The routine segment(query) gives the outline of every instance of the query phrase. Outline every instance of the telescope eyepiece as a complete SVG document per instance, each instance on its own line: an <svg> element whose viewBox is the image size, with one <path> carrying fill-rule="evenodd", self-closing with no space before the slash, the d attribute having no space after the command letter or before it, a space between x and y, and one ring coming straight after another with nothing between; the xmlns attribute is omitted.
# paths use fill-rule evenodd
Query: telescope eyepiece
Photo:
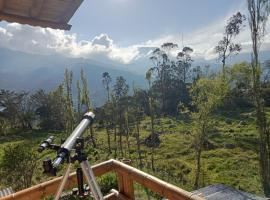
<svg viewBox="0 0 270 200"><path fill-rule="evenodd" d="M38 148L38 152L42 152L43 151L47 148L50 148L48 147L52 144L53 140L53 138L55 137L51 136L50 137L43 141Z"/></svg>
<svg viewBox="0 0 270 200"><path fill-rule="evenodd" d="M53 167L51 159L47 158L43 161L43 166L44 172L42 173L50 174L55 176L56 174L56 168Z"/></svg>

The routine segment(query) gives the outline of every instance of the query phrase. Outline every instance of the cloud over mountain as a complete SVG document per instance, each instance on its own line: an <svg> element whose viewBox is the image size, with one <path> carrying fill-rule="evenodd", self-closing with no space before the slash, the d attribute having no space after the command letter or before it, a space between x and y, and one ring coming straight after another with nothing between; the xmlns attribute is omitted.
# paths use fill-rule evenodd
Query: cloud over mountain
<svg viewBox="0 0 270 200"><path fill-rule="evenodd" d="M219 19L205 27L201 28L186 35L182 38L182 34L170 34L136 44L123 47L118 45L105 33L100 34L89 40L78 40L77 34L72 34L64 31L47 28L32 27L27 25L22 25L15 23L8 24L4 26L0 27L0 46L14 50L18 50L23 52L50 55L51 54L60 54L69 57L80 57L106 61L113 61L122 64L129 64L138 62L142 63L142 60L148 59L149 53L152 49L160 46L166 42L170 42L177 43L179 46L178 52L182 47L182 42L184 46L189 46L195 50L192 55L194 59L206 60L214 60L217 56L214 51L214 48L222 37L227 20L236 12L232 11L227 16ZM243 48L243 54L251 51L251 45L249 28L246 24L246 26L237 38L235 38L237 42L241 43ZM268 21L265 38L262 45L262 50L266 51L270 50L270 22Z"/></svg>

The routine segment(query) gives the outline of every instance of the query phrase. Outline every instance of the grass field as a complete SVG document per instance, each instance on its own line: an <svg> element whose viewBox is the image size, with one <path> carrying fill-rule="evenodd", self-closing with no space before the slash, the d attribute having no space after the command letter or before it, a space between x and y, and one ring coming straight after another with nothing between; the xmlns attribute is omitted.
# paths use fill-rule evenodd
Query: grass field
<svg viewBox="0 0 270 200"><path fill-rule="evenodd" d="M202 166L203 170L201 187L218 183L222 183L247 192L254 193L258 195L262 195L262 190L260 186L257 152L257 134L254 117L252 110L246 110L244 111L236 110L232 112L215 113L214 122L208 138L208 142L202 156ZM194 149L192 143L192 123L188 120L178 120L174 118L162 118L157 123L156 128L160 135L161 142L159 147L155 149L155 171L150 170L150 149L143 145L142 150L143 160L144 166L142 170L147 172L189 191L193 191L193 186L195 167ZM0 156L2 156L4 146L11 144L24 141L29 142L36 148L41 141L50 135L54 135L59 142L61 138L65 138L65 134L61 133L51 133L36 131L31 131L23 133L1 137L0 142ZM89 144L86 150L92 163L97 163L114 157L114 154L108 155L107 150L107 136L104 129L95 127L95 135L98 147L94 150ZM130 140L131 148L129 154L126 143L124 144L125 152L124 157L132 159L132 165L138 168L138 163L135 138L131 136ZM34 183L37 183L49 179L42 174L42 160L46 157L50 155L53 159L54 153L50 152L46 152L40 155L40 162L35 172ZM150 118L145 118L140 125L141 131L141 138L142 140L148 136L150 132ZM135 187L140 191L135 194L141 196L145 191L140 186ZM118 152L119 157L121 157L120 152ZM112 142L113 147L116 145ZM113 135L111 139L113 142Z"/></svg>

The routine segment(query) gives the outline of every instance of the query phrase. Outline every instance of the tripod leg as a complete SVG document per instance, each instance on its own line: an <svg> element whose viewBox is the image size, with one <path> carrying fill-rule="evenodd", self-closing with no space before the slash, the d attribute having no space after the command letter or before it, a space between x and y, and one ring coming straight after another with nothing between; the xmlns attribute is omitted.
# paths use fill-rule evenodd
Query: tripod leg
<svg viewBox="0 0 270 200"><path fill-rule="evenodd" d="M71 169L71 163L69 163L64 174L60 184L58 187L54 200L59 200L65 185L69 176Z"/></svg>
<svg viewBox="0 0 270 200"><path fill-rule="evenodd" d="M89 164L87 160L80 162L80 164L82 169L88 184L93 195L95 200L103 200L103 196L97 183L96 182L95 177L92 170L90 165Z"/></svg>

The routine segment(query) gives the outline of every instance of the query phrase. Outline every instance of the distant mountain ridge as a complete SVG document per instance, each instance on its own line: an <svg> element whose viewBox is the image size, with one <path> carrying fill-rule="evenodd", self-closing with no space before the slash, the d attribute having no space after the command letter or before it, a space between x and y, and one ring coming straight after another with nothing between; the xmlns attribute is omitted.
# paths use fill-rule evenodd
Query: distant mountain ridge
<svg viewBox="0 0 270 200"><path fill-rule="evenodd" d="M37 89L53 90L63 79L64 72L66 68L73 71L74 75L74 86L79 78L81 69L84 69L90 88L91 96L93 97L95 107L103 104L105 97L105 92L102 83L102 72L109 72L113 80L118 76L123 76L127 81L131 88L133 83L134 84L143 88L146 86L144 76L123 70L117 69L113 64L98 62L93 60L80 58L69 58L58 55L40 55L25 53L17 51L13 51L8 49L0 48L0 88L21 91L19 90L33 91Z"/></svg>

